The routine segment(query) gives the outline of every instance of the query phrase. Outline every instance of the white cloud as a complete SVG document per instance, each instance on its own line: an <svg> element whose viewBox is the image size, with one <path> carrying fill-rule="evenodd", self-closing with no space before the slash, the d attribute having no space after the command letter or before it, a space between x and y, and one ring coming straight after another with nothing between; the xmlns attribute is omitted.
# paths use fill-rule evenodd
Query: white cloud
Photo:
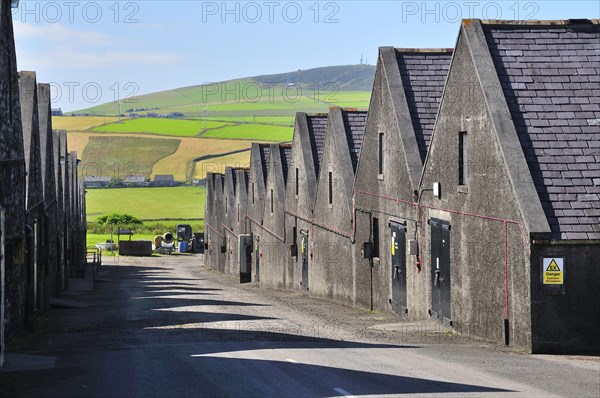
<svg viewBox="0 0 600 398"><path fill-rule="evenodd" d="M60 68L64 69L73 68L118 68L141 65L168 65L180 62L183 58L182 54L156 51L144 51L137 48L137 51L125 51L123 42L113 38L102 32L70 29L59 24L41 25L31 25L15 21L14 28L19 66L36 70L40 68Z"/></svg>
<svg viewBox="0 0 600 398"><path fill-rule="evenodd" d="M73 49L68 51L64 50L34 53L23 51L18 52L18 61L19 65L38 68L43 67L49 68L54 67L65 69L72 68L106 68L108 67L117 69L121 67L125 68L130 66L139 65L166 65L175 64L183 60L183 56L175 53L147 52L107 51L86 51Z"/></svg>
<svg viewBox="0 0 600 398"><path fill-rule="evenodd" d="M112 44L109 36L104 33L96 31L76 30L67 28L59 24L39 25L33 25L15 21L14 26L14 33L17 40L24 38L29 38L57 43L69 44L71 46L80 46L84 45L89 48L95 46L106 46Z"/></svg>

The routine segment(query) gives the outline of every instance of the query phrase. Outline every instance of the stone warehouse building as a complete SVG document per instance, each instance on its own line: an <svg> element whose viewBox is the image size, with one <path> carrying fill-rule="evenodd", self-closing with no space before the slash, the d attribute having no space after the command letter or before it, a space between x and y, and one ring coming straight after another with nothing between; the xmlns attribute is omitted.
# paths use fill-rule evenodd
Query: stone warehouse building
<svg viewBox="0 0 600 398"><path fill-rule="evenodd" d="M51 298L60 295L61 291L68 288L68 273L75 267L85 264L85 192L77 178L77 161L75 153L67 154L66 131L61 134L53 131L51 121L50 87L46 84L37 84L35 72L25 72L17 73L11 12L11 2L3 0L0 4L0 71L1 100L0 111L0 177L2 181L0 188L0 366L2 365L6 346L26 329L32 328L35 318L49 307Z"/></svg>
<svg viewBox="0 0 600 398"><path fill-rule="evenodd" d="M393 311L407 319L422 319L429 308L421 263L422 253L418 251L415 244L420 220L418 208L414 205L421 176L452 55L452 49L397 49L390 47L379 48L379 55L365 134L354 187L355 220L356 226L354 252L356 268L356 303L367 308L383 311ZM413 250L405 250L410 244ZM367 254L364 244L368 243Z"/></svg>
<svg viewBox="0 0 600 398"><path fill-rule="evenodd" d="M247 188L246 229L235 233L253 240L252 268L262 285L298 290L371 309L391 311L408 320L435 320L456 332L500 344L509 344L531 352L574 352L600 349L595 313L600 312L600 265L600 98L600 24L598 20L543 21L494 21L464 20L454 50L380 48L368 118L363 122L364 134L350 123L360 112L332 108L327 116L297 114L286 178L281 178L283 166L275 167L274 153L281 155L280 146L254 146ZM283 194L285 198L283 226L279 214ZM218 190L208 191L208 202L218 195ZM206 256L213 262L214 251Z"/></svg>
<svg viewBox="0 0 600 398"><path fill-rule="evenodd" d="M425 277L429 279L427 296L433 316L452 325L459 332L472 334L494 341L504 340L534 352L547 352L600 347L595 314L600 312L600 269L598 259L600 255L600 96L600 26L598 21L563 21L513 22L463 21L452 61L421 183L421 199Z"/></svg>
<svg viewBox="0 0 600 398"><path fill-rule="evenodd" d="M284 265L289 255L289 251L285 244L286 240L285 233L285 204L286 184L289 173L289 165L291 154L291 144L286 144L270 145L269 154L268 173L265 188L265 194L262 224L262 238L260 243L262 255L260 262L261 285L280 289L284 287L288 278L287 269Z"/></svg>
<svg viewBox="0 0 600 398"><path fill-rule="evenodd" d="M312 226L311 221L317 190L318 176L319 176L328 121L328 114L308 114L300 112L296 115L291 154L289 164L285 200L285 232L286 240L285 244L289 252L282 260L282 266L286 267L284 285L286 289L301 289L308 292L310 283L309 274L314 258L314 246L310 239Z"/></svg>
<svg viewBox="0 0 600 398"><path fill-rule="evenodd" d="M24 327L25 313L25 292L26 274L24 241L25 235L25 155L21 125L19 91L10 2L2 1L0 5L0 81L2 100L0 104L0 176L2 183L0 187L0 347L0 367L3 361L3 356L7 340L18 333Z"/></svg>
<svg viewBox="0 0 600 398"><path fill-rule="evenodd" d="M308 273L308 289L315 295L354 304L357 290L362 287L356 285L356 274L353 249L354 212L353 195L354 179L364 135L367 112L350 109L331 108L329 112L320 170L318 176L315 203L309 221L312 227L308 236L313 243L313 261Z"/></svg>

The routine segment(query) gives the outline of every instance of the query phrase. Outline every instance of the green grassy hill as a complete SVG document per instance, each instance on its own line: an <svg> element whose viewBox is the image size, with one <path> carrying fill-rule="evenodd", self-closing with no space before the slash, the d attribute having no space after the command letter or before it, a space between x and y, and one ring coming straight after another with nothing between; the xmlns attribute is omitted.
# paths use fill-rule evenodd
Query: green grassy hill
<svg viewBox="0 0 600 398"><path fill-rule="evenodd" d="M133 97L124 100L121 110L125 115L132 112L144 115L149 113L164 114L175 112L183 113L187 117L196 117L203 116L206 107L210 117L292 116L298 111L317 112L325 110L330 106L367 108L374 77L375 67L370 65L346 65L309 69L309 70L237 79L216 83L185 87ZM115 101L74 112L72 114L115 115L119 112Z"/></svg>

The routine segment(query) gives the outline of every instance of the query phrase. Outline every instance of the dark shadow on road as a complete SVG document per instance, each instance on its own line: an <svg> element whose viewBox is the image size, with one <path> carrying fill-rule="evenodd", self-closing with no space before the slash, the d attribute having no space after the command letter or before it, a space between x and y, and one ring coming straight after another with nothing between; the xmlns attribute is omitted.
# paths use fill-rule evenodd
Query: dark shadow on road
<svg viewBox="0 0 600 398"><path fill-rule="evenodd" d="M263 383L246 383L244 392L245 396L338 396L347 392L353 396L395 394L492 393L511 392L505 389L483 386L449 382L431 379L386 374L332 367L307 364L268 360L238 359L211 357L197 357L205 378L212 379L214 384L219 385L221 389L225 389L225 395L234 395L239 386L224 386L219 382L223 375L239 374L252 375L268 375L268 379L262 379ZM238 379L237 383L244 382Z"/></svg>

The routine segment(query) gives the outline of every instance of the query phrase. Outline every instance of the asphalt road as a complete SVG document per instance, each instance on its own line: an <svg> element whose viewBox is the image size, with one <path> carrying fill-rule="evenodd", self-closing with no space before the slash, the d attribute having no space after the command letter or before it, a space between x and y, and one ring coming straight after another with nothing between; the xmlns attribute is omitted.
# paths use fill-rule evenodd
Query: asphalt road
<svg viewBox="0 0 600 398"><path fill-rule="evenodd" d="M101 271L103 280L93 292L67 297L88 308L54 308L40 322L36 332L18 341L13 350L13 365L18 365L15 354L26 354L46 365L24 370L0 373L0 396L7 397L303 397L388 395L392 396L529 397L570 396L600 397L600 359L596 357L534 356L454 336L430 323L388 327L399 320L391 315L375 314L308 297L300 293L272 291L252 285L242 285L203 266L201 256L173 256L148 259L118 259Z"/></svg>

